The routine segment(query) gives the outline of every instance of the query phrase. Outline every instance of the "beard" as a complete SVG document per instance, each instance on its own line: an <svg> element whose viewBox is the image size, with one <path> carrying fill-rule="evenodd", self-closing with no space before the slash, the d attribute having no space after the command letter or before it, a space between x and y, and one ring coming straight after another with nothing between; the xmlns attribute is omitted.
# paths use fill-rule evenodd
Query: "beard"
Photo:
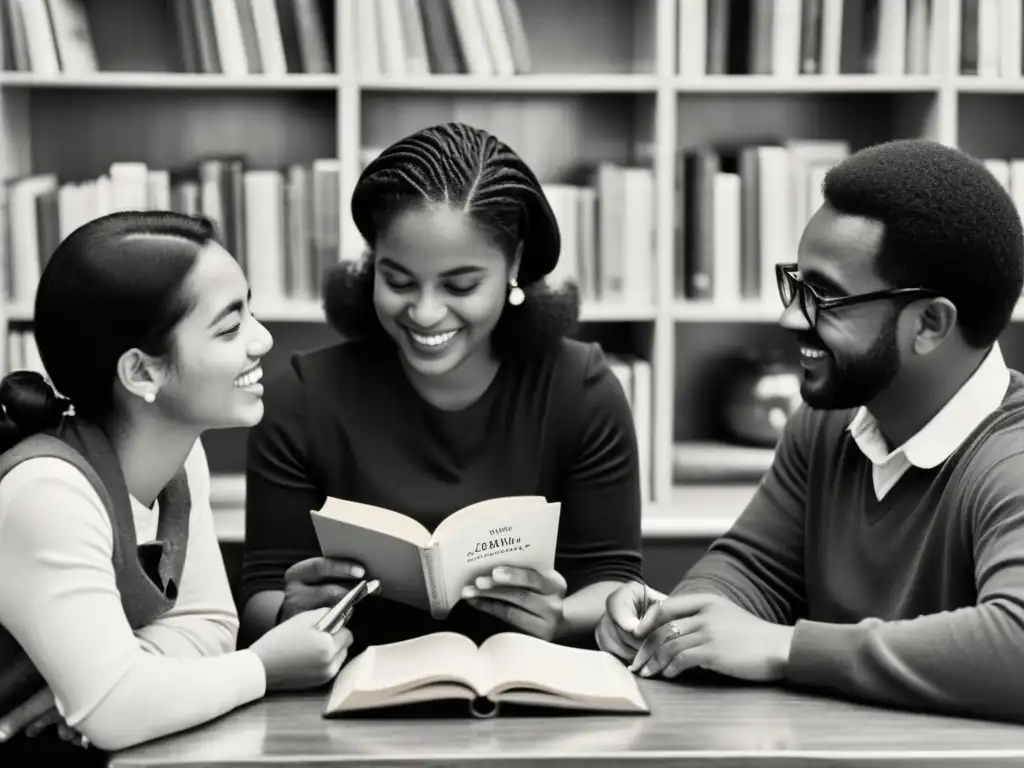
<svg viewBox="0 0 1024 768"><path fill-rule="evenodd" d="M813 343L808 339L807 344L826 351L826 357L813 368L804 370L800 391L802 398L810 408L825 410L849 409L868 404L881 392L890 386L900 369L900 361L896 338L896 317L892 317L868 350L856 356L837 354L816 338Z"/></svg>

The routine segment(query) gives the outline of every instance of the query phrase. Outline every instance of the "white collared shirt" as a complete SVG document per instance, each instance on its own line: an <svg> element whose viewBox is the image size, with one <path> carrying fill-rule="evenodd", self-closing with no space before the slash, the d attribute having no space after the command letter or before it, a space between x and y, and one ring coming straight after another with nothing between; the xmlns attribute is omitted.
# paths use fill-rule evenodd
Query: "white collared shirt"
<svg viewBox="0 0 1024 768"><path fill-rule="evenodd" d="M878 500L882 500L911 466L930 470L945 461L982 421L1000 406L1009 385L1009 373L997 342L974 373L937 414L921 429L901 446L891 451L877 423L866 407L860 407L847 428L861 451L873 464L873 484Z"/></svg>

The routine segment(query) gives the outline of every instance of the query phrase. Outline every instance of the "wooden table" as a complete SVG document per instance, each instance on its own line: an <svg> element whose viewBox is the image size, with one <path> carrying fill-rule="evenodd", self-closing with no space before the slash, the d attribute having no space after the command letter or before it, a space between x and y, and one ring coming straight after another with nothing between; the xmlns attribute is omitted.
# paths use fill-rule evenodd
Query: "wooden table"
<svg viewBox="0 0 1024 768"><path fill-rule="evenodd" d="M653 713L648 716L605 716L499 717L491 719L322 719L323 693L269 697L200 728L143 745L113 756L112 768L155 768L211 766L371 766L378 768L419 766L492 768L575 765L608 768L631 765L730 768L737 766L861 766L970 767L1024 765L1024 726L915 714L802 695L771 688L716 683L700 685L641 680Z"/></svg>

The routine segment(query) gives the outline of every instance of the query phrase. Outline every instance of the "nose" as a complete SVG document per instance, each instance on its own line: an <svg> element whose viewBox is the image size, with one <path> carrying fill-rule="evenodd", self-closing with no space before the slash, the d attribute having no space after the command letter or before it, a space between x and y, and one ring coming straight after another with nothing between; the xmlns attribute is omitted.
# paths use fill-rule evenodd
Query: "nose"
<svg viewBox="0 0 1024 768"><path fill-rule="evenodd" d="M254 327L248 347L248 353L251 357L256 358L262 357L270 351L273 346L274 340L272 335L266 327L257 320L253 319Z"/></svg>
<svg viewBox="0 0 1024 768"><path fill-rule="evenodd" d="M432 290L426 289L421 292L419 298L409 309L409 317L416 324L424 329L428 329L441 322L447 313L447 306L436 295Z"/></svg>
<svg viewBox="0 0 1024 768"><path fill-rule="evenodd" d="M811 327L801 307L798 299L794 299L789 305L784 308L779 320L780 325L785 329L796 332L809 331Z"/></svg>

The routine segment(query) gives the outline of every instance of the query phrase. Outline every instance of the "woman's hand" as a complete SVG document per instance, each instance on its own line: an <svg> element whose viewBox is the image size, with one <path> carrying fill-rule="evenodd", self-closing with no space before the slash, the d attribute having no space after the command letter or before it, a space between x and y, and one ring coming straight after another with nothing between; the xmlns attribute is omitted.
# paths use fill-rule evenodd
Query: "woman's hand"
<svg viewBox="0 0 1024 768"><path fill-rule="evenodd" d="M49 688L45 688L4 716L0 720L0 743L5 742L23 730L27 738L34 738L51 725L56 725L59 737L63 740L84 748L89 747L89 739L66 724L56 708L53 695Z"/></svg>
<svg viewBox="0 0 1024 768"><path fill-rule="evenodd" d="M566 580L556 571L539 572L533 569L499 566L493 570L491 576L478 577L474 585L465 586L462 595L463 599L477 609L495 616L525 633L549 641L556 639L560 635L563 625L563 602L567 589Z"/></svg>
<svg viewBox="0 0 1024 768"><path fill-rule="evenodd" d="M348 593L365 575L365 569L362 564L348 560L314 557L295 563L285 573L284 598L276 621L279 624L303 612L332 606Z"/></svg>

